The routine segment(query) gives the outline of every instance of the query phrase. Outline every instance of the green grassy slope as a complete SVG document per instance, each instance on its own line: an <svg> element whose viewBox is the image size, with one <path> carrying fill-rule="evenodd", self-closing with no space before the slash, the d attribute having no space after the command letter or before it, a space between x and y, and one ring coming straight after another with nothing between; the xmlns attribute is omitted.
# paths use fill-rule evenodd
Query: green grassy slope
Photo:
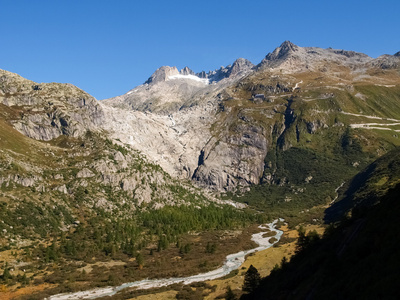
<svg viewBox="0 0 400 300"><path fill-rule="evenodd" d="M299 219L300 213L315 206L328 205L337 197L336 189L349 180L371 162L400 145L399 133L400 129L400 84L378 85L372 81L343 83L340 79L332 79L316 72L276 76L267 71L257 73L246 78L229 91L229 96L223 103L225 108L219 117L226 128L233 128L243 122L249 122L262 131L267 142L268 147L263 174L259 185L253 185L249 189L239 187L240 192L234 195L228 192L227 196L254 206L265 211L276 211L296 222L317 219L315 214ZM280 90L270 93L271 89L294 86L294 82L301 82L301 90L291 92ZM398 82L398 74L385 70L378 78ZM268 100L256 103L250 100L253 93L264 93ZM218 136L218 130L221 126L216 123L215 135Z"/></svg>
<svg viewBox="0 0 400 300"><path fill-rule="evenodd" d="M258 290L250 295L244 295L242 299L398 299L400 295L398 288L398 269L400 268L398 250L400 246L398 236L400 232L398 215L400 211L399 199L400 193L399 177L400 173L398 166L400 150L396 149L375 162L354 178L347 190L347 198L351 195L352 203L352 216L346 218L338 225L329 228L322 239L309 239L307 243L303 243L297 254L293 257L289 263L284 263L267 277L263 279Z"/></svg>

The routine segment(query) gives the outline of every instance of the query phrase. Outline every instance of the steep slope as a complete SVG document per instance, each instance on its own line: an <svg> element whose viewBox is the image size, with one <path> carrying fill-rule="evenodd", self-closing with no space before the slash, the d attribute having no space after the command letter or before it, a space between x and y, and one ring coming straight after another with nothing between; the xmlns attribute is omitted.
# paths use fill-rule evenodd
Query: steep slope
<svg viewBox="0 0 400 300"><path fill-rule="evenodd" d="M257 67L250 70L251 65L243 60L236 61L229 71L220 72L230 75L212 85L198 79L211 79L215 75L195 74L189 69L179 71L175 68L164 67L155 72L146 84L133 89L126 95L101 102L114 120L119 118L119 114L129 121L114 129L111 121L103 125L117 138L148 154L149 159L157 162L174 177L191 178L201 186L220 191L235 191L258 183L287 184L289 170L275 164L287 149L299 148L303 154L310 152L334 160L339 152L338 162L343 166L354 166L354 174L357 168L386 152L399 143L396 131L400 130L399 83L398 55L386 55L373 59L364 54L350 51L297 46L287 41L266 57ZM136 138L134 132L142 131L147 138ZM338 176L334 184L338 185L347 178ZM304 174L304 179L314 176L312 169L309 174ZM129 107L134 109L129 112L116 110Z"/></svg>
<svg viewBox="0 0 400 300"><path fill-rule="evenodd" d="M86 264L100 265L109 260L101 272L106 279L93 272L81 283L74 286L74 290L90 286L113 283L107 278L113 274L111 267L114 263L124 270L128 264L132 270L142 268L141 258L149 259L144 272L120 272L122 281L127 281L177 272L188 274L196 272L202 258L188 252L192 246L202 250L203 239L213 243L219 238L207 236L205 232L241 228L264 218L232 207L232 202L224 202L197 189L189 182L173 180L159 165L149 162L143 154L116 140L112 141L104 131L95 125L104 121L105 114L95 99L73 86L57 84L39 84L29 81L9 72L3 72L0 99L0 274L1 292L28 284L46 288L45 295L60 293L64 289L70 289L68 275L78 278ZM158 256L175 257L181 252L168 250L172 244L176 245L183 235L188 244L179 264L171 266L168 259L163 274L155 272L160 266L148 253L158 251ZM207 270L222 262L219 257L209 257L214 262L200 270ZM204 235L195 241L187 234L192 230ZM223 256L229 249L228 245L219 255ZM56 290L48 290L50 283ZM133 263L138 256L139 263ZM43 294L36 297L43 300Z"/></svg>
<svg viewBox="0 0 400 300"><path fill-rule="evenodd" d="M244 59L238 59L233 64L214 71L195 73L187 67L179 71L176 67L163 66L156 70L144 84L135 88L120 96L104 100L103 102L115 107L130 108L137 110L167 114L174 113L180 109L191 106L210 98L214 97L226 86L238 80L249 72L254 67L252 63Z"/></svg>
<svg viewBox="0 0 400 300"><path fill-rule="evenodd" d="M311 222L320 222L322 208L337 200L337 192L349 182L354 190L348 189L347 198L332 207L335 212L343 212L344 203L359 203L359 195L376 195L377 186L381 186L383 195L394 186L395 175L364 182L374 170L396 169L393 160L365 172L351 183L350 179L372 161L400 145L400 72L398 55L385 55L375 59L359 53L341 50L300 47L285 41L256 67L244 59L212 72L195 74L192 70L163 67L156 71L146 83L119 97L98 102L91 96L72 85L49 83L38 84L6 71L0 71L0 220L0 246L8 253L13 253L12 266L2 265L2 283L11 285L16 282L26 284L21 268L27 268L31 279L39 286L44 282L58 286L48 294L98 285L110 285L151 276L173 276L177 272L187 273L211 268L212 264L203 263L201 255L189 254L192 244L197 251L205 251L205 242L216 243L225 233L207 235L207 230L226 230L265 220L266 215L237 210L214 198L209 189L264 210L269 217L284 217L294 225L304 215ZM100 268L96 267L109 260L119 266ZM11 278L5 278L4 271L12 268L16 269ZM223 252L241 244L223 244ZM221 260L210 255L206 258L217 265ZM85 278L86 264L95 271ZM143 257L149 262L142 273ZM68 278L81 278L79 283L72 283ZM361 206L352 213L363 213ZM196 231L200 237L186 234ZM180 242L184 234L185 246ZM160 265L165 272L159 273Z"/></svg>
<svg viewBox="0 0 400 300"><path fill-rule="evenodd" d="M103 128L110 132L112 137L130 145L134 148L146 154L151 161L161 165L163 169L176 178L190 179L198 166L199 156L203 146L211 139L210 126L215 122L218 111L218 104L222 96L221 91L227 86L239 80L248 73L253 66L250 62L244 59L238 59L232 65L207 73L203 72L196 74L187 67L179 71L174 67L161 67L142 85L133 89L124 95L101 101L102 108L106 113L108 121L102 124Z"/></svg>
<svg viewBox="0 0 400 300"><path fill-rule="evenodd" d="M396 149L375 162L357 176L348 189L348 194L353 195L352 210L352 216L344 220L336 227L330 227L321 240L315 236L309 235L299 246L299 252L288 262L284 263L267 277L262 280L258 289L249 295L244 295L241 299L393 299L397 299L400 295L398 290L399 246L399 223L398 216L400 208L399 203L400 187L399 182L400 174L398 166L400 150Z"/></svg>
<svg viewBox="0 0 400 300"><path fill-rule="evenodd" d="M104 122L104 113L95 98L74 86L69 84L49 83L38 84L7 71L0 70L0 103L7 106L18 107L19 116L12 121L16 129L25 135L35 139L48 141L63 135L75 137L80 137L84 135L87 130L98 131L98 126Z"/></svg>

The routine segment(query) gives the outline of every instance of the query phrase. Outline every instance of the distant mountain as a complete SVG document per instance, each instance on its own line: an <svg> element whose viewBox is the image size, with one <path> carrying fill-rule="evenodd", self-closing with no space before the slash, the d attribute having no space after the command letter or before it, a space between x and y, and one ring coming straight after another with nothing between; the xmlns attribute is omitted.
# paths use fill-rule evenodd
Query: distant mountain
<svg viewBox="0 0 400 300"><path fill-rule="evenodd" d="M154 84L160 82L176 79L189 79L206 83L206 84L219 81L225 78L229 78L252 69L254 66L251 62L242 58L238 58L233 64L226 67L222 67L214 71L194 73L189 67L185 67L185 68L179 71L176 67L163 66L156 70L152 75L144 84ZM202 79L208 79L206 80L200 80Z"/></svg>
<svg viewBox="0 0 400 300"><path fill-rule="evenodd" d="M354 148L355 143L359 143L360 155L352 153L352 162L341 153L337 158L359 167L382 150L368 144L367 140L381 139L386 150L399 143L396 134L396 120L400 120L399 93L399 57L383 55L376 60L364 54L351 51L310 47L300 47L286 40L255 67L248 60L238 59L232 65L209 73L201 72L196 74L188 68L179 71L174 67L161 67L144 84L133 89L124 95L101 101L104 111L118 110L119 114L133 116L123 118L122 131L109 122L104 123L104 128L111 132L113 136L147 154L150 159L158 163L174 177L191 179L201 185L217 190L234 191L240 186L245 187L263 182L275 183L288 181L287 170L280 172L274 162L281 152L294 148L299 148L333 158L339 152L343 152L342 141L348 134L354 142L347 149ZM392 130L393 135L378 135L387 130ZM356 133L363 130L363 139Z"/></svg>
<svg viewBox="0 0 400 300"><path fill-rule="evenodd" d="M385 155L400 146L400 56L384 55L374 59L364 54L351 51L298 46L286 41L263 59L257 66L244 59L238 59L233 64L214 71L196 73L187 67L179 71L176 67L162 66L145 83L120 96L99 101L71 84L36 83L6 71L0 71L0 249L16 259L9 260L12 266L0 266L0 283L11 286L18 282L22 285L34 279L34 285L49 284L58 286L49 294L78 289L90 285L114 285L118 281L131 281L155 275L159 270L158 261L175 263L166 267L166 276L172 276L192 260L190 270L210 269L202 255L185 256L196 238L196 249L202 251L205 240L186 235L185 246L181 242L182 235L212 230L225 230L265 221L266 217L283 217L293 224L303 221L322 222L321 207L332 206L327 212L341 216L356 204L351 213L355 215L371 209L357 203L380 203L385 196L392 202L397 192L397 178L385 170L397 171L397 153ZM150 264L145 273L137 273L143 266L143 255ZM111 268L103 268L103 262L111 259L118 263ZM26 268L34 277L27 279L20 267ZM95 271L89 275L82 271L86 266ZM8 273L13 268L19 268L12 279ZM342 188L346 188L345 198L339 202ZM205 239L220 240L214 233ZM66 277L80 279L75 285ZM310 289L305 289L298 295L308 295ZM354 263L354 257L349 256L350 265ZM360 220L352 225L357 230ZM248 206L258 212L243 209ZM121 259L124 266L117 267Z"/></svg>

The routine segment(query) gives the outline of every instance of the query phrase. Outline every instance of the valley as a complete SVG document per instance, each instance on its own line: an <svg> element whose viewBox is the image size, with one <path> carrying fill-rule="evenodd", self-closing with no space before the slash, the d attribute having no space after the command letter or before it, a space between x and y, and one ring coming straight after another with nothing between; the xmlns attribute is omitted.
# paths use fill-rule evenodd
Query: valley
<svg viewBox="0 0 400 300"><path fill-rule="evenodd" d="M9 299L62 299L61 293L74 298L96 290L101 298L112 292L112 299L144 299L146 294L184 299L223 298L229 284L235 296L247 299L242 287L245 271L254 263L262 275L283 274L291 256L301 255L295 240L326 240L323 229L341 228L361 211L369 215L360 203L377 202L397 185L397 152L400 145L400 56L387 54L376 58L352 51L297 46L286 40L256 65L243 58L214 71L196 73L189 68L160 67L142 84L119 96L99 101L84 91L70 84L33 82L11 72L0 70L0 293ZM245 256L242 252L235 268L224 271L202 283L193 283L202 274L221 268L227 255L257 248L257 244L251 238L264 229L258 227L280 218L285 220L283 237L262 245L271 248ZM157 289L143 291L121 288L148 279ZM307 283L298 287L301 295L309 293ZM319 231L313 237L300 232L304 225L308 232Z"/></svg>

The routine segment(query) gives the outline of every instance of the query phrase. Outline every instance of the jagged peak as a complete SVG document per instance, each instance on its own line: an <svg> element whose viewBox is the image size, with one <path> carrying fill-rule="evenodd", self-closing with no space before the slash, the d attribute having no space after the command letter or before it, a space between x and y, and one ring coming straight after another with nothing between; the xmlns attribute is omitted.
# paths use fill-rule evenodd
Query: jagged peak
<svg viewBox="0 0 400 300"><path fill-rule="evenodd" d="M236 65L253 65L250 61L244 58L239 58L237 59L233 62L232 67Z"/></svg>
<svg viewBox="0 0 400 300"><path fill-rule="evenodd" d="M280 49L288 51L290 50L295 51L300 47L291 42L287 40L285 41L281 44L279 48L282 48Z"/></svg>
<svg viewBox="0 0 400 300"><path fill-rule="evenodd" d="M400 57L400 51L396 53L395 52L394 56Z"/></svg>
<svg viewBox="0 0 400 300"><path fill-rule="evenodd" d="M178 69L174 66L174 67L167 66L163 66L159 68L148 78L148 80L144 83L146 84L155 83L167 80L169 76L176 75L180 74L179 73Z"/></svg>
<svg viewBox="0 0 400 300"><path fill-rule="evenodd" d="M271 53L268 54L265 59L268 60L276 60L281 59L286 57L291 53L296 52L300 47L296 45L291 42L286 40L278 47Z"/></svg>
<svg viewBox="0 0 400 300"><path fill-rule="evenodd" d="M185 67L182 69L181 69L179 73L182 75L195 75L194 71L193 71L187 66Z"/></svg>
<svg viewBox="0 0 400 300"><path fill-rule="evenodd" d="M254 64L249 61L249 60L242 58L237 58L239 59L235 60L231 67L230 66L229 76L235 75L243 71L249 70L250 69L254 67Z"/></svg>

